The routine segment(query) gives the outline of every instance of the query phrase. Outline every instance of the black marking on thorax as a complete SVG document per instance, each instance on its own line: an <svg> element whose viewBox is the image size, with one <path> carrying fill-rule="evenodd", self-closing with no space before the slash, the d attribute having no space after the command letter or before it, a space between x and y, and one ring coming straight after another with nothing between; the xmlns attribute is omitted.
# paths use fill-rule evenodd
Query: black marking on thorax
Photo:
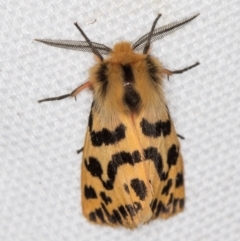
<svg viewBox="0 0 240 241"><path fill-rule="evenodd" d="M141 98L137 91L133 88L132 84L128 83L126 83L124 87L125 90L123 100L126 105L127 105L131 112L136 112L138 109L141 102Z"/></svg>
<svg viewBox="0 0 240 241"><path fill-rule="evenodd" d="M93 122L93 118L92 109L89 116L89 128L91 139L92 145L95 146L100 146L104 144L107 145L112 145L117 143L123 139L125 138L125 134L126 128L123 124L118 125L115 129L116 130L111 131L106 128L104 128L100 131L96 131L92 130Z"/></svg>
<svg viewBox="0 0 240 241"><path fill-rule="evenodd" d="M128 64L124 65L122 65L123 74L124 82L129 83L133 83L134 81L134 76L131 66Z"/></svg>
<svg viewBox="0 0 240 241"><path fill-rule="evenodd" d="M157 83L159 83L159 79L158 75L160 71L159 70L157 66L155 64L150 55L148 55L146 59L148 74L149 72L150 79Z"/></svg>
<svg viewBox="0 0 240 241"><path fill-rule="evenodd" d="M127 105L131 112L136 112L138 109L141 102L141 98L139 93L135 90L134 85L134 81L135 83L134 75L131 66L128 64L122 66L123 75L124 87L124 91L123 102Z"/></svg>
<svg viewBox="0 0 240 241"><path fill-rule="evenodd" d="M96 74L96 77L99 82L101 82L102 86L101 90L101 94L104 96L106 96L107 89L108 83L108 67L107 63L101 63L99 68Z"/></svg>

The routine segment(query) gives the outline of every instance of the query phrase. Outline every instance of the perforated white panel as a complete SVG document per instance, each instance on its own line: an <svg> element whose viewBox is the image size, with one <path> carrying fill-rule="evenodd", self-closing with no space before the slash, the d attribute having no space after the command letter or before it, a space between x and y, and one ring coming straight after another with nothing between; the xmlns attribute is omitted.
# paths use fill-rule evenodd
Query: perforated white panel
<svg viewBox="0 0 240 241"><path fill-rule="evenodd" d="M1 25L0 86L0 99L1 104L0 123L0 241L99 240L146 240L150 241L157 240L240 240L240 166L239 162L240 150L240 80L240 28L240 2L219 0L165 0L161 1L145 0L120 1L102 0L63 1L57 0L42 1L26 0L22 1L10 0L0 0ZM172 22L199 12L200 16L182 29L163 39L154 43L152 47L152 54L159 57L166 67L172 70L182 68L199 61L202 65L183 74L171 77L166 83L165 88L170 110L178 132L186 138L182 143L182 151L185 162L186 210L179 215L166 221L157 220L134 231L97 226L88 223L82 215L80 204L80 171L81 155L76 155L76 150L82 147L92 98L89 91L82 92L76 101L70 99L54 102L38 104L37 99L68 93L86 80L88 75L87 70L94 62L92 54L53 48L33 41L34 38L69 39L83 39L73 24L77 20L91 40L112 47L114 43L120 40L134 41L150 30L153 20L160 11L163 15L157 26Z"/></svg>

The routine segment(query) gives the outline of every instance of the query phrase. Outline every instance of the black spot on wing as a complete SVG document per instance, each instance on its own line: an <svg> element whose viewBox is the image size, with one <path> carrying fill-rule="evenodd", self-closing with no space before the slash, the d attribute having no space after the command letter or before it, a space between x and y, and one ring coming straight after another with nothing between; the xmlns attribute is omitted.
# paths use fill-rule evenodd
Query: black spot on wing
<svg viewBox="0 0 240 241"><path fill-rule="evenodd" d="M101 63L99 68L96 74L97 81L98 80L101 84L101 91L103 96L105 96L107 91L108 81L108 67L106 63Z"/></svg>
<svg viewBox="0 0 240 241"><path fill-rule="evenodd" d="M134 217L135 215L135 211L132 205L130 204L126 205L125 206L125 207L128 213L131 217Z"/></svg>
<svg viewBox="0 0 240 241"><path fill-rule="evenodd" d="M144 155L146 160L149 159L153 161L155 167L159 177L161 181L166 181L168 178L168 172L163 172L163 163L162 158L157 148L153 147L149 147L146 149L144 149Z"/></svg>
<svg viewBox="0 0 240 241"><path fill-rule="evenodd" d="M106 223L104 216L104 214L101 208L97 208L99 209L95 209L95 211L96 217L100 219L102 223Z"/></svg>
<svg viewBox="0 0 240 241"><path fill-rule="evenodd" d="M129 195L130 191L128 185L125 183L124 185L124 189Z"/></svg>
<svg viewBox="0 0 240 241"><path fill-rule="evenodd" d="M89 186L85 185L84 188L84 195L86 198L87 199L96 199L97 197L97 195L94 188L91 186Z"/></svg>
<svg viewBox="0 0 240 241"><path fill-rule="evenodd" d="M97 177L100 179L104 187L108 190L109 190L113 189L113 185L119 167L122 165L128 164L133 165L136 163L141 161L141 157L139 152L135 150L132 154L128 152L122 152L112 155L112 159L108 162L107 173L109 179L105 181L102 178L103 170L100 162L97 158L93 157L89 157L87 162L85 158L85 163L86 169L90 172L92 176Z"/></svg>
<svg viewBox="0 0 240 241"><path fill-rule="evenodd" d="M154 123L153 124L149 122L145 119L143 118L140 124L140 125L142 129L142 133L146 136L156 138L162 135L165 137L171 133L171 124L170 120L165 121L160 121L160 120Z"/></svg>
<svg viewBox="0 0 240 241"><path fill-rule="evenodd" d="M172 203L173 199L173 193L171 193L169 198L168 205L170 205Z"/></svg>
<svg viewBox="0 0 240 241"><path fill-rule="evenodd" d="M84 160L86 169L90 172L92 176L101 178L103 171L100 163L97 159L93 157L89 157L88 162L88 164L86 159Z"/></svg>
<svg viewBox="0 0 240 241"><path fill-rule="evenodd" d="M173 204L173 213L175 213L176 212L178 207L181 209L185 208L184 207L184 199L182 198L174 198L173 201L172 206Z"/></svg>
<svg viewBox="0 0 240 241"><path fill-rule="evenodd" d="M105 192L100 192L100 195L105 204L108 205L110 203L112 203L112 199L108 196L107 196Z"/></svg>
<svg viewBox="0 0 240 241"><path fill-rule="evenodd" d="M141 180L137 178L131 180L131 184L130 184L133 190L135 191L137 197L138 195L139 199L143 201L144 200L145 200L147 193L147 188L144 182L144 181Z"/></svg>
<svg viewBox="0 0 240 241"><path fill-rule="evenodd" d="M114 209L113 208L111 215L110 213L104 204L102 203L101 205L105 215L107 219L110 223L114 224L118 223L122 225L122 222L121 217L118 211Z"/></svg>
<svg viewBox="0 0 240 241"><path fill-rule="evenodd" d="M162 172L160 179L163 181L166 181L168 178L168 172Z"/></svg>
<svg viewBox="0 0 240 241"><path fill-rule="evenodd" d="M113 154L111 160L108 161L107 172L108 179L106 180L102 179L103 170L101 165L101 161L94 157L90 157L84 160L87 171L89 171L93 177L98 177L101 181L104 188L108 190L112 190L114 185L113 186L118 170L118 168L123 165L129 164L133 166L137 163L141 162L141 161L149 160L153 161L154 165L159 176L160 180L164 181L168 179L168 172L163 172L163 163L162 158L157 148L153 147L149 147L144 150L144 155L145 159L143 160L141 158L140 151L135 151L132 153L123 151L118 153ZM168 150L167 161L169 168L170 169L172 165L176 165L176 163L178 156L178 149L176 145L172 145ZM129 190L125 187L124 185L125 191Z"/></svg>
<svg viewBox="0 0 240 241"><path fill-rule="evenodd" d="M183 209L184 207L185 202L183 198L181 198L180 200L179 198L179 203L180 209Z"/></svg>
<svg viewBox="0 0 240 241"><path fill-rule="evenodd" d="M100 146L104 144L107 145L118 143L121 140L125 138L125 131L126 127L122 124L121 124L117 127L116 127L114 131L110 131L106 128L103 128L102 131L97 131L99 132L92 131L90 135L91 135L91 139L93 147L94 146Z"/></svg>
<svg viewBox="0 0 240 241"><path fill-rule="evenodd" d="M139 212L139 210L143 209L142 208L141 204L138 202L134 202L132 206L131 204L125 205L125 207L129 214L132 218Z"/></svg>
<svg viewBox="0 0 240 241"><path fill-rule="evenodd" d="M153 161L155 167L159 177L161 178L162 173L163 169L163 165L162 158L160 154L157 149L158 148L152 147L148 147L150 148L144 149L144 155L147 161L147 159L149 159Z"/></svg>
<svg viewBox="0 0 240 241"><path fill-rule="evenodd" d="M159 76L158 78L159 73L159 69L158 68L155 64L150 55L148 55L146 59L148 74L149 72L150 79L157 83L160 81Z"/></svg>
<svg viewBox="0 0 240 241"><path fill-rule="evenodd" d="M179 154L179 151L176 145L173 144L169 149L168 152L167 157L167 161L169 168L170 169L172 165L176 165Z"/></svg>
<svg viewBox="0 0 240 241"><path fill-rule="evenodd" d="M141 162L141 156L139 151L135 151L132 153L132 157L135 164L136 163Z"/></svg>
<svg viewBox="0 0 240 241"><path fill-rule="evenodd" d="M122 221L121 217L118 211L114 209L113 212L113 216L114 214L115 219L118 223L122 225L123 224Z"/></svg>
<svg viewBox="0 0 240 241"><path fill-rule="evenodd" d="M174 198L173 201L173 213L175 213L177 208L178 202L179 204L179 199L178 198Z"/></svg>
<svg viewBox="0 0 240 241"><path fill-rule="evenodd" d="M157 199L154 199L151 204L150 206L153 213L155 212L155 209L157 205Z"/></svg>
<svg viewBox="0 0 240 241"><path fill-rule="evenodd" d="M139 162L141 161L141 157L139 152L138 151L134 151L133 153L126 152L122 151L124 152L117 153L113 155L112 154L112 158L108 165L107 172L108 176L110 180L109 180L112 184L114 181L119 167L126 164L129 164L133 166L134 164Z"/></svg>
<svg viewBox="0 0 240 241"><path fill-rule="evenodd" d="M100 131L96 131L92 130L93 120L93 115L91 110L89 117L89 125L88 123L91 139L92 145L95 146L100 146L104 144L107 145L112 145L117 143L126 137L125 136L126 127L122 124L116 127L114 131L111 131L106 128L104 128Z"/></svg>
<svg viewBox="0 0 240 241"><path fill-rule="evenodd" d="M158 216L162 213L169 213L169 206L167 207L160 201L158 201L158 203L156 207L156 211L155 215Z"/></svg>
<svg viewBox="0 0 240 241"><path fill-rule="evenodd" d="M172 186L172 179L169 179L166 185L167 186L164 186L162 190L162 194L167 196L169 193L170 189Z"/></svg>
<svg viewBox="0 0 240 241"><path fill-rule="evenodd" d="M183 186L184 181L183 174L184 173L178 173L176 177L176 186L175 184L176 188L177 188L181 186Z"/></svg>
<svg viewBox="0 0 240 241"><path fill-rule="evenodd" d="M93 211L89 213L89 217L90 221L97 222L98 220L96 219L99 219L101 223L106 223L108 222L112 224L117 224L123 225L122 218L126 220L128 217L129 215L131 219L143 208L139 202L134 202L131 204L121 205L116 209L111 210L113 211L108 210L108 208L102 203L101 202L101 207L96 209Z"/></svg>
<svg viewBox="0 0 240 241"><path fill-rule="evenodd" d="M141 204L138 202L133 202L133 204L120 205L118 208L118 210L114 209L113 209L111 213L109 212L104 204L102 204L102 207L107 218L109 222L114 223L112 224L118 223L122 225L122 218L126 219L129 215L133 220L133 217L137 215L137 214L142 208Z"/></svg>
<svg viewBox="0 0 240 241"><path fill-rule="evenodd" d="M152 213L153 211L154 216L157 217L162 214L170 213L175 213L177 210L178 205L180 209L183 209L184 207L184 199L178 198L173 198L173 194L171 194L168 202L167 205L164 205L163 202L155 198L151 205Z"/></svg>
<svg viewBox="0 0 240 241"><path fill-rule="evenodd" d="M118 207L118 209L123 218L126 219L128 215L127 211L126 210L123 205L122 205Z"/></svg>
<svg viewBox="0 0 240 241"><path fill-rule="evenodd" d="M95 222L97 221L96 213L95 212L91 212L89 215L89 220Z"/></svg>

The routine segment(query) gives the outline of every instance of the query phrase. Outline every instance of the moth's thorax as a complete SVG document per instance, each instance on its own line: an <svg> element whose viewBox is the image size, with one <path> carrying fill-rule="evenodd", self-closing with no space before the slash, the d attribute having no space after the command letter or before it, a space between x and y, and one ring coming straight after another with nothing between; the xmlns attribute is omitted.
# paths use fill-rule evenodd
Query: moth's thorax
<svg viewBox="0 0 240 241"><path fill-rule="evenodd" d="M131 43L127 42L120 42L116 44L115 44L112 51L107 59L108 62L117 64L121 64L123 65L132 63L132 64L138 61L142 60L146 58L146 55L144 54L136 53L132 48Z"/></svg>
<svg viewBox="0 0 240 241"><path fill-rule="evenodd" d="M159 102L159 98L163 98L161 90L162 78L161 65L155 58L150 56L150 55L138 53L133 50L131 44L127 42L121 42L116 44L108 57L103 61L96 64L90 71L90 81L93 88L94 98L95 102L97 101L96 106L103 111L104 109L112 113L116 112L133 113L140 113L142 109L150 108L148 106L154 106L155 101Z"/></svg>

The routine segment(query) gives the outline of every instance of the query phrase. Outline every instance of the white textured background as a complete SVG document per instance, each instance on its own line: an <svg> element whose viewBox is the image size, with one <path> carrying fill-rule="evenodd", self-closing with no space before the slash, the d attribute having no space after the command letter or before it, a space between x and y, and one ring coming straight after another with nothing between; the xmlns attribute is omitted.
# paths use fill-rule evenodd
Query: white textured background
<svg viewBox="0 0 240 241"><path fill-rule="evenodd" d="M30 241L113 240L165 240L189 241L202 240L240 240L240 75L240 1L210 0L136 0L128 1L94 0L70 1L64 0L34 1L0 0L1 37L0 72L0 99L1 105L0 126L0 241ZM116 41L123 40L134 41L150 30L153 20L160 11L163 15L157 26L166 24L198 12L200 16L182 29L153 44L152 53L160 58L167 68L172 70L182 68L199 61L202 65L181 75L174 75L166 85L166 93L169 105L178 133L183 134L187 140L181 141L185 164L186 208L183 213L167 221L157 220L134 231L97 226L88 223L82 215L80 204L80 169L81 155L76 155L76 150L82 147L91 103L91 92L83 91L78 97L78 102L72 99L38 104L37 99L68 93L87 79L87 70L94 62L92 54L71 51L53 48L33 41L34 38L71 39L83 39L73 24L76 20L93 41L103 43L111 47Z"/></svg>

